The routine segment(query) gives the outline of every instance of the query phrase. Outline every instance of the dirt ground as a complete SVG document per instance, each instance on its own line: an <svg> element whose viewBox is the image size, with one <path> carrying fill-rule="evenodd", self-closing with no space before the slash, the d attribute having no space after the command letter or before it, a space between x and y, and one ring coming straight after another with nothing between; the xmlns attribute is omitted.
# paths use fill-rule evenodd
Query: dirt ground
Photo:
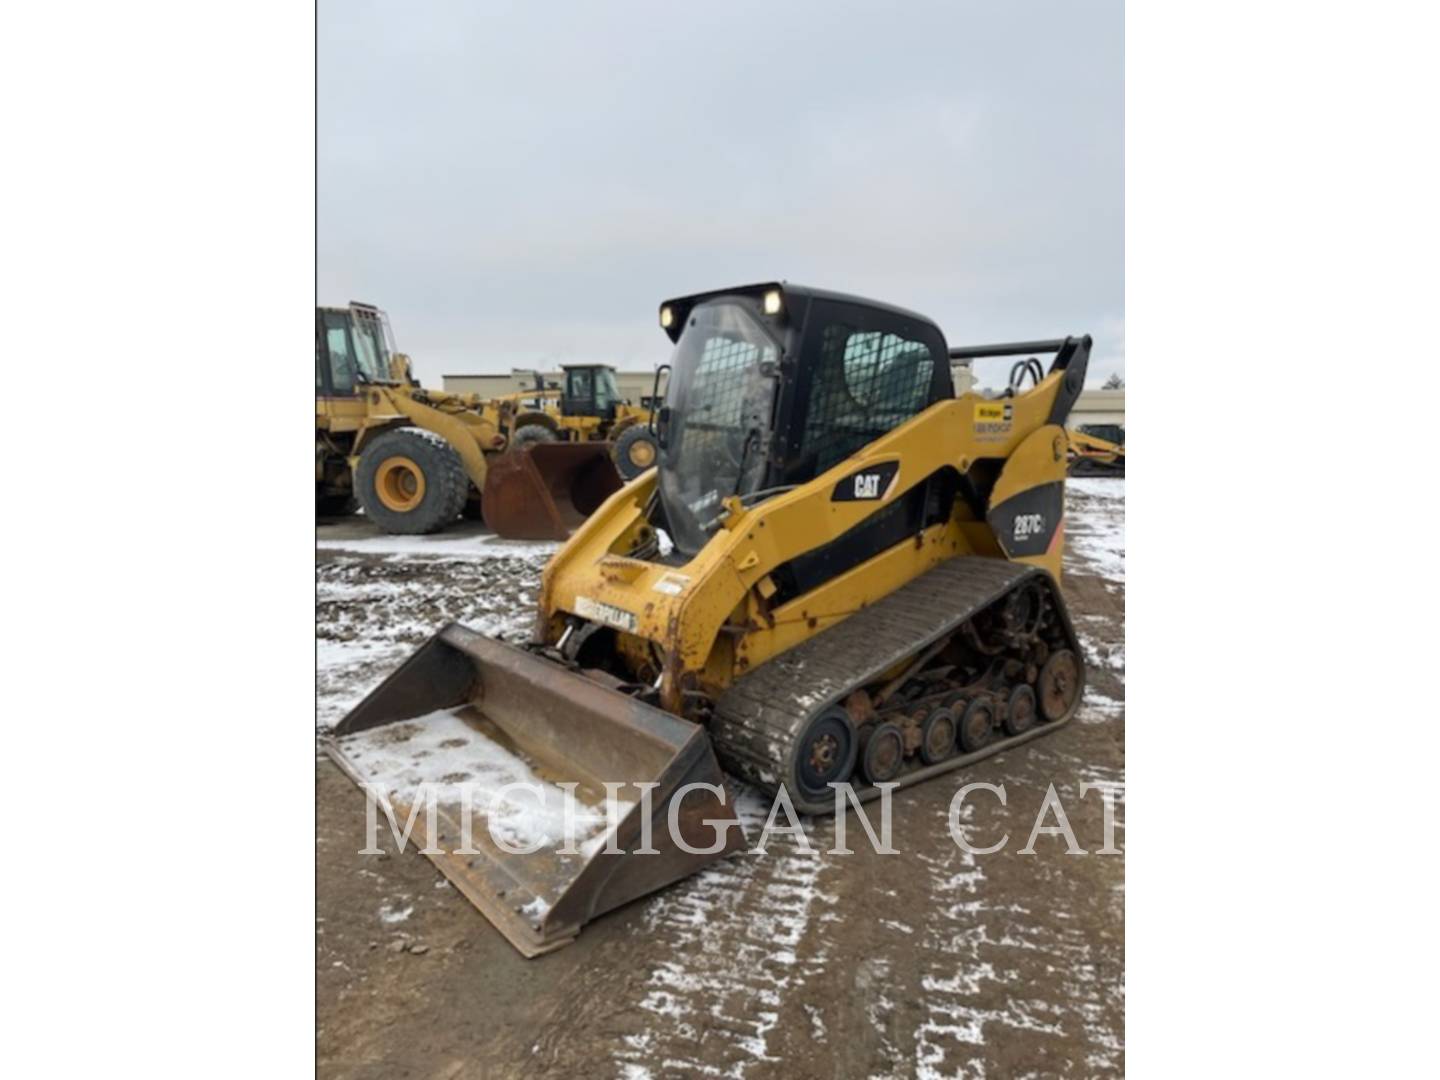
<svg viewBox="0 0 1440 1080"><path fill-rule="evenodd" d="M317 756L317 1051L320 1077L929 1077L1098 1076L1124 1073L1124 854L1097 854L1106 834L1101 790L1081 794L1082 783L1117 791L1116 847L1124 848L1124 481L1086 480L1070 484L1065 592L1090 665L1082 714L1063 730L976 766L897 793L893 803L897 855L876 855L852 820L850 856L830 855L833 819L805 819L814 855L782 836L765 855L743 853L588 925L575 944L538 960L525 960L415 850L365 857L365 797L326 759ZM383 538L356 518L322 525L317 560L317 724L328 727L429 634L453 618L490 633L523 636L548 545L507 545L472 527L434 539ZM969 855L949 837L949 802L964 782L1003 784L1007 803L981 790L964 802L960 819L975 847L1009 841L997 854ZM1062 836L1040 835L1031 854L1021 854L1052 783L1084 855L1069 854ZM769 804L748 791L740 802L752 846Z"/></svg>

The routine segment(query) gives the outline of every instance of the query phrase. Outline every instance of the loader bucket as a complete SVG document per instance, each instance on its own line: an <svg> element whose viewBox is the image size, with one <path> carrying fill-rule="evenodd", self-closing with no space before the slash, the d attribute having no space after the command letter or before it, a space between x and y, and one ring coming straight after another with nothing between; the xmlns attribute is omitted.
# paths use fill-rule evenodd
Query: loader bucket
<svg viewBox="0 0 1440 1080"><path fill-rule="evenodd" d="M710 744L701 727L634 699L542 657L452 623L425 644L339 723L321 744L346 774L376 799L378 842L389 843L387 831L415 820L408 839L528 958L552 951L572 941L587 921L667 885L740 848L745 840ZM432 804L435 817L432 843L425 828ZM716 787L679 790L698 781ZM606 783L615 796L606 804Z"/></svg>
<svg viewBox="0 0 1440 1080"><path fill-rule="evenodd" d="M490 459L482 499L482 512L487 526L499 536L514 539L564 539L610 496L624 485L611 457L610 442L568 443L538 443Z"/></svg>

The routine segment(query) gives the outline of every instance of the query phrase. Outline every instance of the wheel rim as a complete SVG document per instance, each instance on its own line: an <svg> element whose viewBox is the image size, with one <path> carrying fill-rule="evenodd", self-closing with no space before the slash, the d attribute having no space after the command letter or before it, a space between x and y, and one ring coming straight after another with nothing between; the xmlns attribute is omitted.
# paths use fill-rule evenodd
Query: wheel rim
<svg viewBox="0 0 1440 1080"><path fill-rule="evenodd" d="M984 701L976 700L971 703L962 720L961 729L964 749L972 751L981 747L989 741L993 733L993 714L989 706Z"/></svg>
<svg viewBox="0 0 1440 1080"><path fill-rule="evenodd" d="M903 760L903 738L898 728L891 724L884 724L872 735L866 746L864 768L866 779L873 784L889 781L899 773Z"/></svg>
<svg viewBox="0 0 1440 1080"><path fill-rule="evenodd" d="M952 712L948 709L943 708L935 711L926 719L922 733L922 754L927 764L934 764L949 756L953 751L957 735L956 721Z"/></svg>
<svg viewBox="0 0 1440 1080"><path fill-rule="evenodd" d="M655 446L647 439L637 439L629 446L628 457L631 464L638 469L643 470L649 468L655 461Z"/></svg>
<svg viewBox="0 0 1440 1080"><path fill-rule="evenodd" d="M848 719L833 710L820 716L812 723L801 744L796 761L796 777L802 794L812 797L830 794L829 783L846 779L853 768L855 759L854 735Z"/></svg>
<svg viewBox="0 0 1440 1080"><path fill-rule="evenodd" d="M376 493L385 507L396 512L408 512L418 507L424 498L426 485L423 471L412 459L403 455L395 455L384 460L377 469L375 476Z"/></svg>
<svg viewBox="0 0 1440 1080"><path fill-rule="evenodd" d="M1079 668L1073 653L1063 650L1051 656L1042 669L1039 680L1039 703L1042 715L1049 721L1058 720L1067 714L1073 706L1080 685Z"/></svg>
<svg viewBox="0 0 1440 1080"><path fill-rule="evenodd" d="M1035 694L1028 685L1019 685L1011 694L1006 710L1005 727L1009 734L1016 735L1028 730L1034 725L1036 717Z"/></svg>
<svg viewBox="0 0 1440 1080"><path fill-rule="evenodd" d="M1038 622L1041 606L1039 589L1032 585L1026 585L1011 595L1007 600L1001 617L1009 630L1014 633L1031 633Z"/></svg>

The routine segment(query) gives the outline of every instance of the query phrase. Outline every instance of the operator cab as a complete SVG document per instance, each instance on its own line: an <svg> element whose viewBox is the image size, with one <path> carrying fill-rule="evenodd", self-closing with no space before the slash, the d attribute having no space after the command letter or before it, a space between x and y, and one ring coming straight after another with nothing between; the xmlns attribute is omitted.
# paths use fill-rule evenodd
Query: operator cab
<svg viewBox="0 0 1440 1080"><path fill-rule="evenodd" d="M1125 439L1125 430L1122 425L1110 423L1106 424L1096 423L1080 425L1078 430L1084 434L1123 446Z"/></svg>
<svg viewBox="0 0 1440 1080"><path fill-rule="evenodd" d="M563 370L563 385L560 405L562 416L595 416L608 421L615 420L617 406L621 401L617 385L614 368L607 365L564 365Z"/></svg>
<svg viewBox="0 0 1440 1080"><path fill-rule="evenodd" d="M388 318L383 311L371 305L352 301L349 307L325 307L316 309L317 397L353 396L359 386L368 383L395 383L392 366L394 346Z"/></svg>
<svg viewBox="0 0 1440 1080"><path fill-rule="evenodd" d="M921 315L858 297L772 282L671 300L660 308L660 322L675 345L665 403L659 414L659 487L664 518L677 550L689 558L699 551L718 530L724 499L737 495L746 506L815 478L936 402L954 396L946 343L939 327ZM864 545L886 547L891 533L902 537L926 516L928 483L877 516L888 520Z"/></svg>

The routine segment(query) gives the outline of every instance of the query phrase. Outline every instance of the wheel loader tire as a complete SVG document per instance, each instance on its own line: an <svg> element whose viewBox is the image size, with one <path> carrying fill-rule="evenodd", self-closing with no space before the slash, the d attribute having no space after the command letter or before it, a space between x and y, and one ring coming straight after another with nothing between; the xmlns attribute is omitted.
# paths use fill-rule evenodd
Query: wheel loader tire
<svg viewBox="0 0 1440 1080"><path fill-rule="evenodd" d="M646 427L637 424L624 430L615 441L614 452L615 464L623 479L630 481L655 464L658 457L658 445L655 438Z"/></svg>
<svg viewBox="0 0 1440 1080"><path fill-rule="evenodd" d="M558 441L556 434L551 429L539 424L531 424L522 426L516 430L509 444L511 450L519 451L530 445L537 443Z"/></svg>
<svg viewBox="0 0 1440 1080"><path fill-rule="evenodd" d="M363 450L355 476L356 489L365 513L383 532L405 535L426 534L442 529L458 517L468 496L469 481L458 453L439 435L417 428L399 428L380 435Z"/></svg>
<svg viewBox="0 0 1440 1080"><path fill-rule="evenodd" d="M359 501L352 495L316 495L316 517L339 517L353 515L360 507Z"/></svg>

